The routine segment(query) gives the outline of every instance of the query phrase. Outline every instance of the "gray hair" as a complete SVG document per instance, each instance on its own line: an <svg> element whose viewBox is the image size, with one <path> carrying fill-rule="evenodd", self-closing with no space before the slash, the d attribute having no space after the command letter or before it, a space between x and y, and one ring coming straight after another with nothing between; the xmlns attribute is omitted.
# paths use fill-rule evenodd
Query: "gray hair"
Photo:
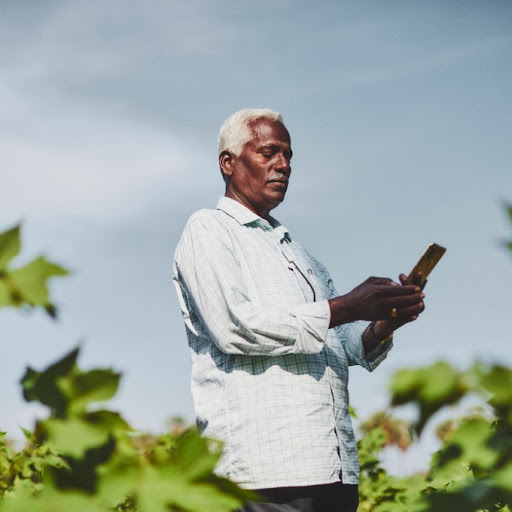
<svg viewBox="0 0 512 512"><path fill-rule="evenodd" d="M245 109L237 111L224 121L220 129L218 139L218 152L219 154L226 150L238 157L242 151L245 144L251 140L252 134L248 124L259 119L267 119L271 121L283 123L283 119L280 113L267 108L261 108L259 109Z"/></svg>

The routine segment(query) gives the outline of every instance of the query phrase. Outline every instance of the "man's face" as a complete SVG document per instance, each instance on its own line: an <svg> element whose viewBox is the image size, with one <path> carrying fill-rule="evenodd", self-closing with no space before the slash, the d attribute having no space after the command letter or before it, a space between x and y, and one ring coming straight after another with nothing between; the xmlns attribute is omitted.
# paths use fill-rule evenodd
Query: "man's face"
<svg viewBox="0 0 512 512"><path fill-rule="evenodd" d="M246 144L238 157L231 155L227 158L230 160L223 165L222 154L220 159L224 174L229 178L226 196L238 201L262 217L266 218L271 210L277 206L284 200L291 171L290 162L292 155L290 135L283 124L265 119L260 119L253 122L249 125L254 137Z"/></svg>

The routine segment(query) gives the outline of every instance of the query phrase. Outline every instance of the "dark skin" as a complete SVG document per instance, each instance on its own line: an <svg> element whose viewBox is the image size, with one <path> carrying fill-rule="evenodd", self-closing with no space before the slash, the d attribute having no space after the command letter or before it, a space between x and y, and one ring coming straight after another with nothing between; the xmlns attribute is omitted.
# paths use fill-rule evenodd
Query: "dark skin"
<svg viewBox="0 0 512 512"><path fill-rule="evenodd" d="M237 201L261 217L268 220L270 212L284 200L290 178L292 153L290 135L283 124L266 119L259 119L249 124L253 137L247 142L238 156L228 151L223 151L219 156L219 163L226 185L225 196ZM374 322L373 329L365 332L363 342L367 354L383 340L404 324L414 321L424 309L424 305L420 273L411 280L401 273L399 284L388 278L371 277L346 294L329 300L331 315L330 328L357 320L368 320ZM396 308L396 318L391 317L392 308Z"/></svg>

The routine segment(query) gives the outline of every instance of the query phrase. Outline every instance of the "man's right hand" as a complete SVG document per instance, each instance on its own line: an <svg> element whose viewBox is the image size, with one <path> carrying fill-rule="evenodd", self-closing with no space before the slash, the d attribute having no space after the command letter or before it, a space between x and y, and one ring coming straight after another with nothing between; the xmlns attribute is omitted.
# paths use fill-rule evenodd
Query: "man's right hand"
<svg viewBox="0 0 512 512"><path fill-rule="evenodd" d="M331 315L330 327L332 327L357 320L379 321L391 318L392 309L396 309L396 318L408 318L423 311L423 295L419 286L413 285L401 285L388 278L371 277L345 295L329 300Z"/></svg>

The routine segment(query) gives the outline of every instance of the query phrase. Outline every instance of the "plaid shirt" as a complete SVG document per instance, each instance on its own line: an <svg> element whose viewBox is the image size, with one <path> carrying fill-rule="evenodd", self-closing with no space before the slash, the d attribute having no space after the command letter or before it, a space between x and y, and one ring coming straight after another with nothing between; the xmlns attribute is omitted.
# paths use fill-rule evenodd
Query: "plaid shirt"
<svg viewBox="0 0 512 512"><path fill-rule="evenodd" d="M358 462L356 444L348 408L348 365L359 364L371 372L386 356L393 342L384 343L365 357L361 337L368 322L356 322L329 329L330 311L327 299L338 296L326 268L292 238L286 228L274 219L264 220L236 201L223 197L215 210L199 210L189 219L176 250L173 272L192 357L192 391L198 427L206 436L222 440L225 444L225 453L215 471L250 489L324 484L339 481L350 484L358 484Z"/></svg>

